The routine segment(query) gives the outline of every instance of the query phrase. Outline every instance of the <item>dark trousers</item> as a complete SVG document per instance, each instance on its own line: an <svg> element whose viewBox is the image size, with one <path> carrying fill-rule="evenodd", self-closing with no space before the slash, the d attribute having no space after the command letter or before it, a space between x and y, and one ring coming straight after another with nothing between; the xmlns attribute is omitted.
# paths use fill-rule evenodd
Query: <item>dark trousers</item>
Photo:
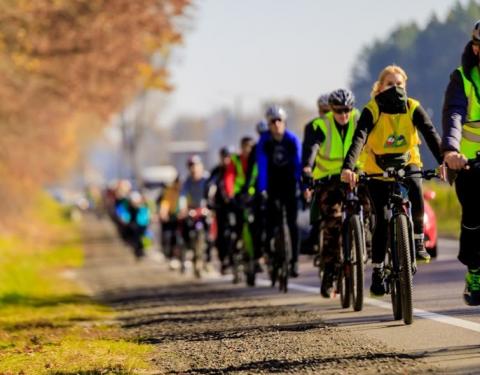
<svg viewBox="0 0 480 375"><path fill-rule="evenodd" d="M375 215L375 227L372 240L372 263L380 263L384 261L386 252L388 228L384 212L384 208L388 200L389 191L391 182L371 179L368 183L368 189ZM422 234L424 229L423 219L424 213L424 207L422 181L419 177L406 178L405 183L409 190L408 195L411 202L412 212L412 216L415 234ZM418 170L419 168L415 166L411 166L406 170Z"/></svg>
<svg viewBox="0 0 480 375"><path fill-rule="evenodd" d="M458 259L465 265L470 268L480 268L480 199L478 194L480 183L480 170L476 169L465 171L461 171L458 176L455 184L456 192L462 208L462 223L460 237L460 249Z"/></svg>
<svg viewBox="0 0 480 375"><path fill-rule="evenodd" d="M275 228L279 225L281 225L281 213L275 203L278 200L284 205L286 210L287 224L289 228L292 244L292 263L298 262L298 229L297 224L298 206L295 191L291 194L286 194L278 196L272 196L269 192L269 198L267 204L266 226L267 234L267 246L269 246L271 237L273 237Z"/></svg>

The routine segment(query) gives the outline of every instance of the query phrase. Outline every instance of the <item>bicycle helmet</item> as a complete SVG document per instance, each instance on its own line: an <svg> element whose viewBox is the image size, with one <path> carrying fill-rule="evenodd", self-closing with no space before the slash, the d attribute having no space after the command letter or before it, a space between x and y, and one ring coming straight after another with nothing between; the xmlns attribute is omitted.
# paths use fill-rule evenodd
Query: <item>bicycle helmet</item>
<svg viewBox="0 0 480 375"><path fill-rule="evenodd" d="M269 122L275 119L279 119L283 121L287 120L287 114L285 110L281 107L276 105L272 105L272 106L268 108L265 114L265 119Z"/></svg>
<svg viewBox="0 0 480 375"><path fill-rule="evenodd" d="M260 120L256 125L256 131L260 134L265 132L268 131L268 123L264 120Z"/></svg>
<svg viewBox="0 0 480 375"><path fill-rule="evenodd" d="M475 24L472 31L472 38L473 42L478 43L480 44L480 20L478 20Z"/></svg>
<svg viewBox="0 0 480 375"><path fill-rule="evenodd" d="M324 107L329 106L329 98L330 94L328 93L327 93L319 96L317 100L317 107Z"/></svg>
<svg viewBox="0 0 480 375"><path fill-rule="evenodd" d="M330 93L328 101L330 105L337 106L353 107L355 100L355 98L353 94L350 90L346 89L338 89Z"/></svg>
<svg viewBox="0 0 480 375"><path fill-rule="evenodd" d="M221 148L220 147L219 154L222 158L227 157L234 153L233 148L229 146L225 146Z"/></svg>

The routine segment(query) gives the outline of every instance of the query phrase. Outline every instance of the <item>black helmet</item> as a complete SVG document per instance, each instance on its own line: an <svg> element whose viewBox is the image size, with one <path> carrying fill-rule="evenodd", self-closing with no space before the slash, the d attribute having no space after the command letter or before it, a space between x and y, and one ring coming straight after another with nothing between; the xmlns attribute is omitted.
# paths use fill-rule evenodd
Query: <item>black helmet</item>
<svg viewBox="0 0 480 375"><path fill-rule="evenodd" d="M472 38L473 42L478 43L480 44L480 20L478 20L475 24L472 31Z"/></svg>
<svg viewBox="0 0 480 375"><path fill-rule="evenodd" d="M265 114L265 117L268 122L275 119L279 119L283 121L287 120L287 114L285 110L281 107L276 105L272 105L272 106L268 108Z"/></svg>
<svg viewBox="0 0 480 375"><path fill-rule="evenodd" d="M329 98L330 94L328 93L327 93L319 96L317 100L317 107L329 106Z"/></svg>
<svg viewBox="0 0 480 375"><path fill-rule="evenodd" d="M353 107L355 100L355 98L353 94L350 90L346 89L339 89L335 90L330 93L328 101L331 106L340 106Z"/></svg>
<svg viewBox="0 0 480 375"><path fill-rule="evenodd" d="M220 157L222 157L222 158L230 156L232 153L233 155L233 150L232 148L228 146L223 146L225 147L220 148L219 153Z"/></svg>

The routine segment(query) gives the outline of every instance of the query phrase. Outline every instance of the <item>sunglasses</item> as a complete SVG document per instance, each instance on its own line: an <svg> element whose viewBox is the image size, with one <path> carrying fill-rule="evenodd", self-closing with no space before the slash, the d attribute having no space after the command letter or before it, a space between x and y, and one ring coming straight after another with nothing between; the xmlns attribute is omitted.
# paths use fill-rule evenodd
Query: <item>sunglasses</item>
<svg viewBox="0 0 480 375"><path fill-rule="evenodd" d="M350 107L332 107L332 111L335 113L340 114L346 114L351 112L352 110L352 108Z"/></svg>
<svg viewBox="0 0 480 375"><path fill-rule="evenodd" d="M278 118L274 118L276 119L272 119L268 122L270 122L270 124L274 124L278 121L280 121L281 123L282 119Z"/></svg>

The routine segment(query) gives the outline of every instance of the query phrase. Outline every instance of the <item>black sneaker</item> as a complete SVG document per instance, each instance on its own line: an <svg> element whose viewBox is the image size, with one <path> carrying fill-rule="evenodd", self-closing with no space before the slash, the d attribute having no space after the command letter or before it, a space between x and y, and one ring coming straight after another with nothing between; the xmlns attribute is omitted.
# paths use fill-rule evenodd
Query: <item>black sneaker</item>
<svg viewBox="0 0 480 375"><path fill-rule="evenodd" d="M465 277L466 284L463 296L465 303L470 306L476 306L480 305L480 269L469 269L466 274Z"/></svg>
<svg viewBox="0 0 480 375"><path fill-rule="evenodd" d="M416 259L418 263L429 263L431 259L430 255L425 248L423 239L415 239L415 247Z"/></svg>
<svg viewBox="0 0 480 375"><path fill-rule="evenodd" d="M295 278L297 278L299 276L298 269L298 262L292 262L290 266L290 277Z"/></svg>
<svg viewBox="0 0 480 375"><path fill-rule="evenodd" d="M383 296L385 294L384 275L383 268L373 268L372 277L372 283L370 288L370 292L372 296L379 297Z"/></svg>
<svg viewBox="0 0 480 375"><path fill-rule="evenodd" d="M334 270L334 269L330 264L326 264L323 273L323 275L321 283L321 290L320 290L322 297L327 298L331 298L333 293Z"/></svg>

